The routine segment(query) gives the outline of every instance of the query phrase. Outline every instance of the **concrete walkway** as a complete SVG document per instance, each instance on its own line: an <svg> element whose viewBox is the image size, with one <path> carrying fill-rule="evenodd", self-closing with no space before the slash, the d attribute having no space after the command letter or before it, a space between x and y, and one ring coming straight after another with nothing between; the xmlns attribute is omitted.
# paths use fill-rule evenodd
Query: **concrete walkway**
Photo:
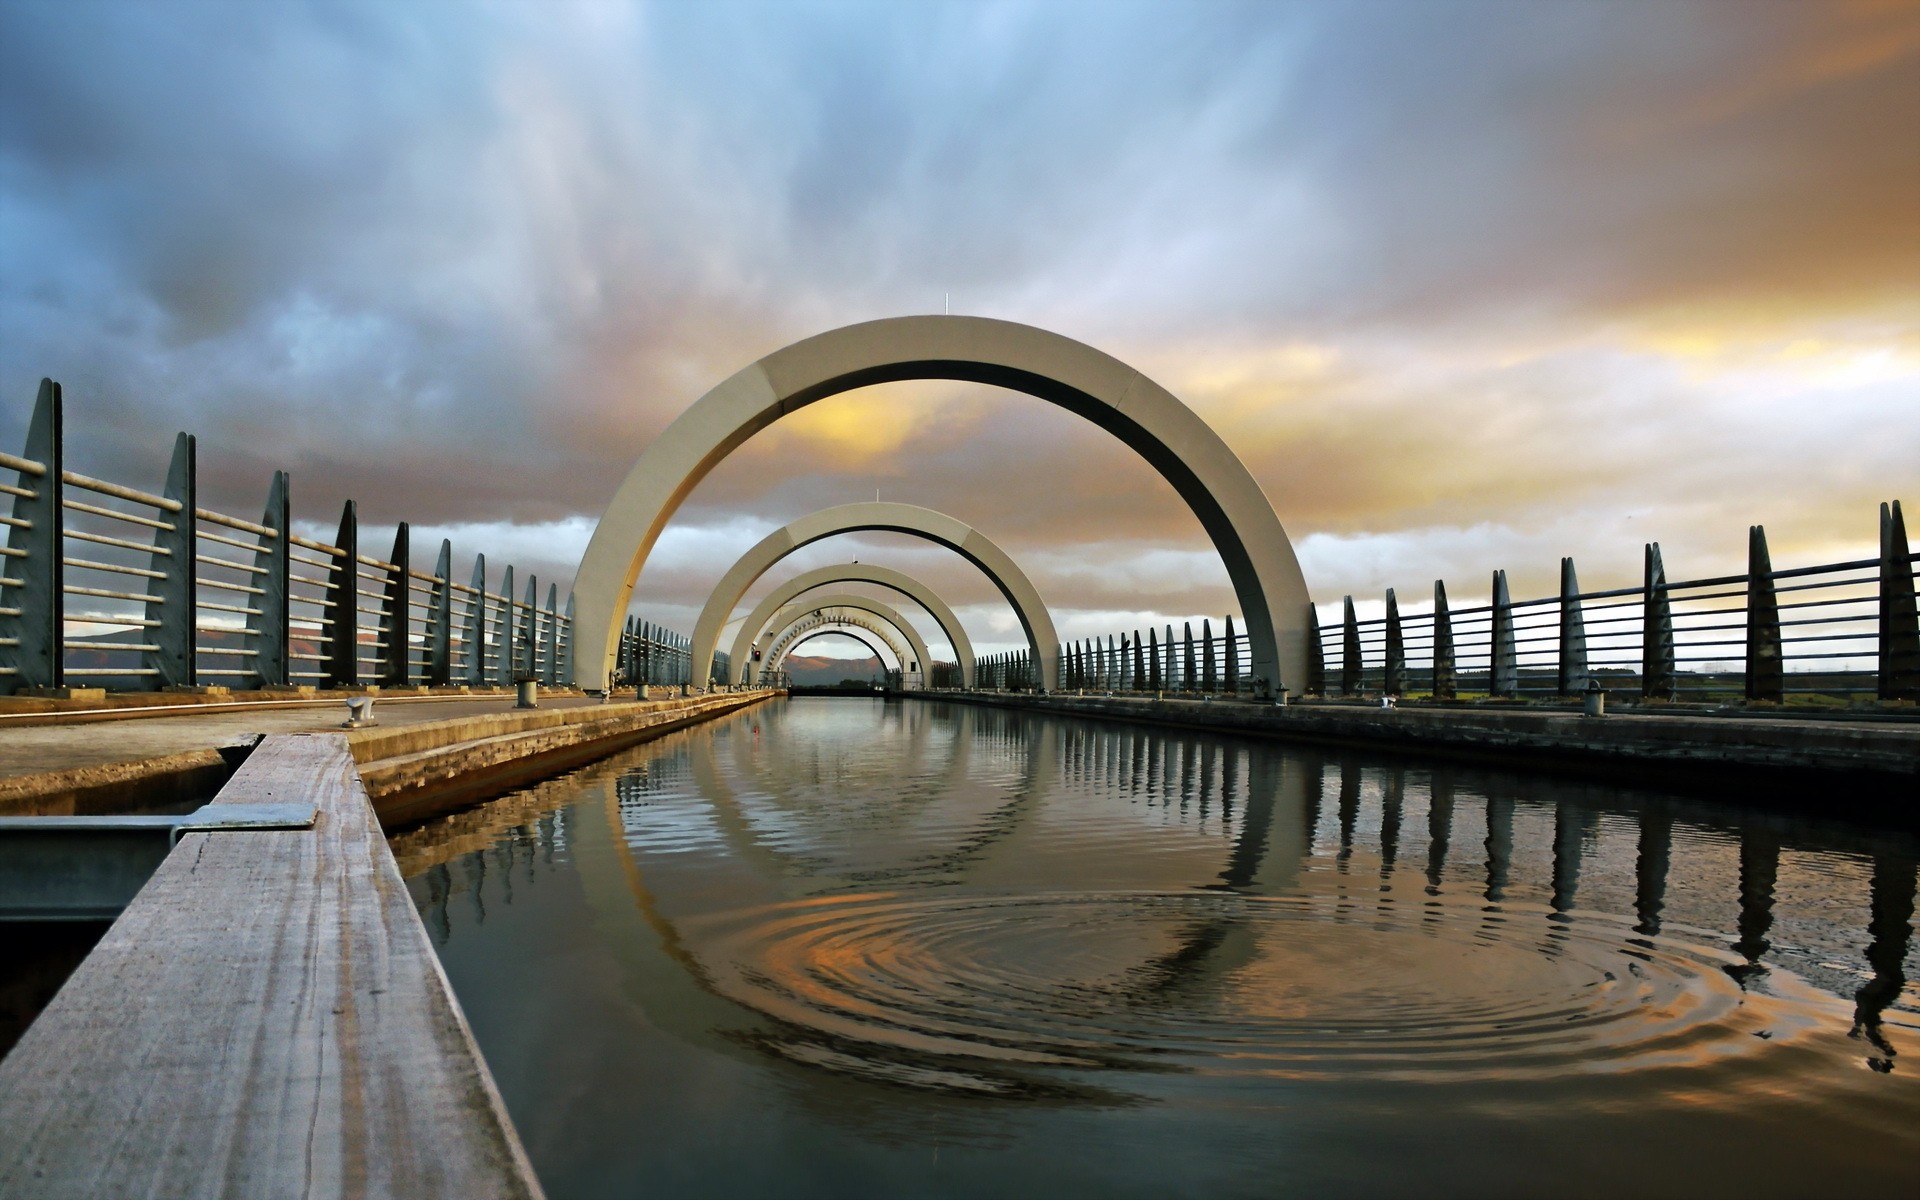
<svg viewBox="0 0 1920 1200"><path fill-rule="evenodd" d="M255 734L339 731L346 716L344 699L241 705L231 712L214 705L183 707L159 714L93 719L82 713L64 714L65 720L37 714L33 723L16 726L0 717L0 779L58 771L72 771L152 760L249 741ZM374 717L382 727L513 711L513 696L376 698ZM600 703L597 699L568 694L542 697L542 708L561 708Z"/></svg>

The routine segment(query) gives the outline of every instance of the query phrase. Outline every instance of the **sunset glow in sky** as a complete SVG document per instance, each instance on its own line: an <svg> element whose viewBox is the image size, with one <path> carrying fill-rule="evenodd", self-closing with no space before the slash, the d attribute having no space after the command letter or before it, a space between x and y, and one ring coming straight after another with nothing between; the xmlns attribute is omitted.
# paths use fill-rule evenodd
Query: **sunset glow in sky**
<svg viewBox="0 0 1920 1200"><path fill-rule="evenodd" d="M72 4L11 0L0 22L0 448L17 452L38 377L65 383L72 466L137 486L157 486L175 429L199 434L203 503L251 516L277 465L293 471L296 511L328 534L347 495L375 528L409 518L416 533L566 583L602 507L647 440L716 381L790 341L855 320L943 310L1029 322L1093 344L1152 376L1211 421L1260 479L1298 548L1314 597L1485 593L1491 569L1507 568L1518 595L1543 594L1568 553L1591 588L1636 582L1642 541L1659 540L1676 579L1741 569L1748 524L1766 524L1778 567L1868 550L1878 501L1920 494L1920 0L1324 0L1243 4ZM636 608L683 630L731 559L772 528L825 505L881 496L953 512L1019 558L1072 638L1234 610L1225 570L1173 491L1118 443L1041 402L968 384L878 387L823 402L755 438L693 493L642 578ZM857 556L917 573L951 598L982 652L1015 647L1018 627L987 581L955 557L900 538L866 536L816 544L776 575Z"/></svg>

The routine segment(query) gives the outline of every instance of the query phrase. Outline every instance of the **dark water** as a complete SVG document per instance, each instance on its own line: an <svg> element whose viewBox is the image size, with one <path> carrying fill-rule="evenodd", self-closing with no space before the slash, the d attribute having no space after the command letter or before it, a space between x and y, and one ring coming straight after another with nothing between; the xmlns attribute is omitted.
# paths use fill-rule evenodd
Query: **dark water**
<svg viewBox="0 0 1920 1200"><path fill-rule="evenodd" d="M764 705L400 836L394 848L538 1171L553 1196L1807 1196L1920 1194L1920 993L1913 926L1917 844L1911 835L1745 812L1640 790L956 706L817 698Z"/></svg>

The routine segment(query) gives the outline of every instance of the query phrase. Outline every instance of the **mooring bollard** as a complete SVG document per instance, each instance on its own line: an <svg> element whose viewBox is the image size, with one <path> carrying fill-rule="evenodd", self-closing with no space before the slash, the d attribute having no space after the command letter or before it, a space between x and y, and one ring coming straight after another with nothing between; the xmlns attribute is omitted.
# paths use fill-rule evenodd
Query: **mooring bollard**
<svg viewBox="0 0 1920 1200"><path fill-rule="evenodd" d="M1604 715L1605 703L1605 692L1600 686L1597 680L1590 678L1583 696L1583 716L1588 717L1600 717Z"/></svg>
<svg viewBox="0 0 1920 1200"><path fill-rule="evenodd" d="M517 697L516 708L525 709L538 708L538 684L537 680L529 678L517 680Z"/></svg>
<svg viewBox="0 0 1920 1200"><path fill-rule="evenodd" d="M1289 689L1282 687L1276 693L1273 701L1274 707L1287 707L1289 702Z"/></svg>
<svg viewBox="0 0 1920 1200"><path fill-rule="evenodd" d="M349 697L346 702L348 713L348 720L343 724L343 728L360 728L377 724L373 718L373 709L374 697L368 695Z"/></svg>

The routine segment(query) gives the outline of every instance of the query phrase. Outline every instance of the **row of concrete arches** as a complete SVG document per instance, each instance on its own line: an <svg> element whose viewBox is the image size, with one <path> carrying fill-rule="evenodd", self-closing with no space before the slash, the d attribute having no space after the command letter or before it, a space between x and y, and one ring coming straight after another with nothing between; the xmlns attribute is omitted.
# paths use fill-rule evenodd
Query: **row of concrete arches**
<svg viewBox="0 0 1920 1200"><path fill-rule="evenodd" d="M1291 544L1264 493L1240 460L1198 415L1141 373L1080 342L1028 326L981 317L902 317L845 327L793 344L745 368L701 397L649 446L620 486L590 541L577 578L580 683L592 691L606 688L621 623L640 572L669 519L701 479L734 450L780 417L828 396L884 382L937 379L979 382L1026 393L1071 411L1120 438L1160 473L1194 512L1224 562L1245 621L1254 686L1275 689L1304 680L1311 604ZM1004 550L960 519L915 506L874 502L825 509L776 530L739 559L720 581L697 621L692 640L692 679L708 682L720 636L746 592L781 559L803 546L841 532L903 532L948 547L980 568L1014 608L1044 688L1059 687L1058 637L1038 590ZM950 609L916 580L914 590L870 578L827 579L797 588L800 577L786 582L751 612L733 642L734 683L749 682L753 644L784 604L815 588L843 582L875 583L901 591L927 609L955 649L966 686L972 686L973 653Z"/></svg>

